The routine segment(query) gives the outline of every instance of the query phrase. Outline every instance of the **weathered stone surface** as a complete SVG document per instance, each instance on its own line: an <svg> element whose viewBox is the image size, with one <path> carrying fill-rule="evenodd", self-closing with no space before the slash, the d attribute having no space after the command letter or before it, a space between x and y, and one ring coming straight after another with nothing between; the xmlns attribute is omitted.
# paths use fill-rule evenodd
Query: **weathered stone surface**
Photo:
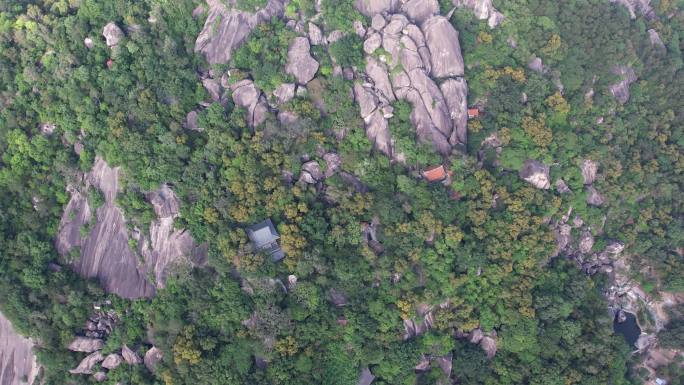
<svg viewBox="0 0 684 385"><path fill-rule="evenodd" d="M286 103L293 99L295 95L295 84L291 83L285 83L278 86L273 92L273 94L276 98L278 104Z"/></svg>
<svg viewBox="0 0 684 385"><path fill-rule="evenodd" d="M602 206L605 201L604 197L592 186L588 186L586 189L586 200L588 204L595 206Z"/></svg>
<svg viewBox="0 0 684 385"><path fill-rule="evenodd" d="M527 67L531 70L540 73L542 73L544 68L543 63L541 58L535 56L528 62Z"/></svg>
<svg viewBox="0 0 684 385"><path fill-rule="evenodd" d="M357 385L371 385L375 378L375 377L370 371L368 367L364 367L366 368L363 368L359 376L359 378L357 382Z"/></svg>
<svg viewBox="0 0 684 385"><path fill-rule="evenodd" d="M67 191L71 192L71 198L65 209L60 222L60 228L55 243L56 249L60 255L65 255L75 247L80 247L83 240L80 233L81 227L86 225L91 219L91 210L87 200L87 195L84 195L73 186L68 186Z"/></svg>
<svg viewBox="0 0 684 385"><path fill-rule="evenodd" d="M186 114L185 128L196 131L200 131L204 130L199 127L198 119L199 117L197 111L193 110L193 111L188 112L187 116Z"/></svg>
<svg viewBox="0 0 684 385"><path fill-rule="evenodd" d="M283 0L270 0L265 7L253 14L248 12L238 10L233 7L228 7L223 0L207 0L209 11L203 29L196 40L195 51L204 54L210 64L224 64L230 61L234 49L240 46L247 36L258 24L270 21L272 17L281 17L284 11Z"/></svg>
<svg viewBox="0 0 684 385"><path fill-rule="evenodd" d="M470 343L476 344L480 342L484 336L484 334L482 330L478 328L470 332L468 338Z"/></svg>
<svg viewBox="0 0 684 385"><path fill-rule="evenodd" d="M145 353L144 360L145 367L151 372L154 373L156 369L157 364L163 359L163 354L161 350L154 346Z"/></svg>
<svg viewBox="0 0 684 385"><path fill-rule="evenodd" d="M489 27L493 28L499 24L505 17L493 7L492 0L451 0L455 7L465 7L470 9L474 12L476 17L481 20L487 19Z"/></svg>
<svg viewBox="0 0 684 385"><path fill-rule="evenodd" d="M650 29L647 31L649 34L649 38L652 46L657 47L662 49L666 47L665 46L657 31L654 29Z"/></svg>
<svg viewBox="0 0 684 385"><path fill-rule="evenodd" d="M364 52L369 55L373 54L382 44L382 38L380 34L378 33L372 33L364 42L363 49L364 47Z"/></svg>
<svg viewBox="0 0 684 385"><path fill-rule="evenodd" d="M220 101L221 97L221 86L219 80L210 78L206 78L202 80L202 84L209 94L212 100L216 102Z"/></svg>
<svg viewBox="0 0 684 385"><path fill-rule="evenodd" d="M366 61L366 73L373 82L375 94L379 95L386 102L392 103L396 100L386 67L373 58L369 56Z"/></svg>
<svg viewBox="0 0 684 385"><path fill-rule="evenodd" d="M484 336L480 342L480 346L485 352L488 358L488 359L492 359L495 355L497 351L497 343L495 337L489 336Z"/></svg>
<svg viewBox="0 0 684 385"><path fill-rule="evenodd" d="M325 43L324 41L323 34L321 30L316 24L309 22L308 25L308 35L310 42L310 44L315 45L320 45Z"/></svg>
<svg viewBox="0 0 684 385"><path fill-rule="evenodd" d="M552 256L553 257L557 256L562 252L566 250L572 238L571 234L572 228L566 224L561 224L555 231L556 245L556 249Z"/></svg>
<svg viewBox="0 0 684 385"><path fill-rule="evenodd" d="M101 364L103 368L110 370L117 368L123 361L121 356L118 354L114 353L107 355L102 364Z"/></svg>
<svg viewBox="0 0 684 385"><path fill-rule="evenodd" d="M354 4L357 10L359 10L364 16L372 17L377 14L382 13L390 13L397 9L399 4L399 0L355 0Z"/></svg>
<svg viewBox="0 0 684 385"><path fill-rule="evenodd" d="M366 30L363 24L360 20L354 20L353 23L353 28L356 35L362 38L366 35Z"/></svg>
<svg viewBox="0 0 684 385"><path fill-rule="evenodd" d="M561 194L570 193L571 191L564 180L562 179L558 179L555 184L556 190Z"/></svg>
<svg viewBox="0 0 684 385"><path fill-rule="evenodd" d="M36 357L33 352L34 345L33 341L18 334L8 319L0 312L0 384L5 385L17 385L32 384L36 378L39 371L39 367Z"/></svg>
<svg viewBox="0 0 684 385"><path fill-rule="evenodd" d="M100 350L104 347L104 343L101 339L93 338L81 337L77 337L69 344L68 349L72 351L81 352L91 353L95 351Z"/></svg>
<svg viewBox="0 0 684 385"><path fill-rule="evenodd" d="M107 378L107 376L105 372L100 371L93 374L93 379L98 382L102 382L106 380Z"/></svg>
<svg viewBox="0 0 684 385"><path fill-rule="evenodd" d="M440 85L440 90L444 96L452 123L453 129L449 141L451 145L455 145L459 143L466 144L467 140L467 84L464 78L457 78L455 79L448 79Z"/></svg>
<svg viewBox="0 0 684 385"><path fill-rule="evenodd" d="M76 368L69 370L70 374L92 374L92 370L95 365L103 360L104 358L101 352L97 351L97 352L92 353L85 357L79 364Z"/></svg>
<svg viewBox="0 0 684 385"><path fill-rule="evenodd" d="M586 254L590 253L592 248L594 244L594 238L591 232L589 231L584 231L581 235L579 242L579 246L578 248L581 254Z"/></svg>
<svg viewBox="0 0 684 385"><path fill-rule="evenodd" d="M294 76L299 84L305 85L307 83L312 80L318 70L319 66L318 62L310 55L310 47L309 40L305 37L296 37L289 46L288 55L288 61L286 67L286 72Z"/></svg>
<svg viewBox="0 0 684 385"><path fill-rule="evenodd" d="M121 353L123 357L127 364L132 365L137 365L141 363L142 363L142 359L139 357L137 353L130 349L127 345L123 345L122 348Z"/></svg>
<svg viewBox="0 0 684 385"><path fill-rule="evenodd" d="M437 0L410 0L405 3L401 6L401 11L405 13L412 22L417 23L422 23L430 17L439 13L439 4Z"/></svg>
<svg viewBox="0 0 684 385"><path fill-rule="evenodd" d="M364 120L366 124L366 133L369 139L379 151L391 156L392 151L391 140L391 136L388 123L383 114L382 111L376 109L371 115Z"/></svg>
<svg viewBox="0 0 684 385"><path fill-rule="evenodd" d="M386 20L382 14L377 13L372 17L371 26L374 30L379 31L384 28L386 24Z"/></svg>
<svg viewBox="0 0 684 385"><path fill-rule="evenodd" d="M326 39L328 43L333 43L337 41L342 38L346 34L342 31L338 30L333 30L335 31L330 32L327 37Z"/></svg>
<svg viewBox="0 0 684 385"><path fill-rule="evenodd" d="M326 169L324 175L325 178L331 177L333 175L341 168L342 161L339 155L335 153L327 153L322 156L326 163Z"/></svg>
<svg viewBox="0 0 684 385"><path fill-rule="evenodd" d="M247 111L246 119L249 126L254 127L262 123L265 119L265 113L267 109L266 102L262 99L261 90L258 89L251 80L243 80L236 83L231 86L232 92L232 98L235 105L245 108Z"/></svg>
<svg viewBox="0 0 684 385"><path fill-rule="evenodd" d="M118 27L116 23L110 22L104 26L102 34L105 37L107 46L110 47L116 46L119 42L124 36L123 31Z"/></svg>
<svg viewBox="0 0 684 385"><path fill-rule="evenodd" d="M302 171L307 173L315 180L313 181L318 181L322 180L324 176L322 170L321 172L320 166L317 162L312 160L312 161L307 162L302 165Z"/></svg>
<svg viewBox="0 0 684 385"><path fill-rule="evenodd" d="M359 83L354 83L354 96L356 100L360 107L361 116L364 120L368 118L373 112L375 112L378 106L378 98L372 92L368 90Z"/></svg>
<svg viewBox="0 0 684 385"><path fill-rule="evenodd" d="M430 50L431 58L431 76L438 78L456 76L463 76L464 72L464 66L459 43L458 33L451 24L445 17L437 15L430 18L422 25L422 30L426 40L426 44Z"/></svg>
<svg viewBox="0 0 684 385"><path fill-rule="evenodd" d="M519 172L520 177L537 188L542 189L546 189L550 188L549 167L536 160L526 160L522 168Z"/></svg>
<svg viewBox="0 0 684 385"><path fill-rule="evenodd" d="M653 14L653 10L650 4L651 0L610 0L610 2L619 4L627 8L631 18L634 19L637 17L637 13L648 17L646 18L651 18Z"/></svg>
<svg viewBox="0 0 684 385"><path fill-rule="evenodd" d="M94 42L91 37L86 37L84 40L84 44L86 47L86 48L90 49L94 47Z"/></svg>
<svg viewBox="0 0 684 385"><path fill-rule="evenodd" d="M596 179L596 174L598 170L598 163L592 160L586 159L582 161L580 166L583 179L585 185L589 185L593 183Z"/></svg>
<svg viewBox="0 0 684 385"><path fill-rule="evenodd" d="M611 70L614 74L619 76L623 79L617 83L610 85L609 89L613 96L622 104L626 103L629 99L630 95L629 90L630 85L637 80L636 74L632 68L627 66L616 66Z"/></svg>

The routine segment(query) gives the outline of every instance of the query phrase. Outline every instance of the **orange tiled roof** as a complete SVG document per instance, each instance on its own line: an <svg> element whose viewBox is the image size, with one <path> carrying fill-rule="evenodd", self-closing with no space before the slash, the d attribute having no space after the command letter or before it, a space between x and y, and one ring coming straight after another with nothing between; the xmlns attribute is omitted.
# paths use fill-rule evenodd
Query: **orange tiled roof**
<svg viewBox="0 0 684 385"><path fill-rule="evenodd" d="M442 180L447 177L447 173L443 164L438 166L424 170L423 173L424 178L429 182L433 182Z"/></svg>
<svg viewBox="0 0 684 385"><path fill-rule="evenodd" d="M479 110L476 108L469 108L467 111L468 117L472 118L474 117L478 117L479 115Z"/></svg>

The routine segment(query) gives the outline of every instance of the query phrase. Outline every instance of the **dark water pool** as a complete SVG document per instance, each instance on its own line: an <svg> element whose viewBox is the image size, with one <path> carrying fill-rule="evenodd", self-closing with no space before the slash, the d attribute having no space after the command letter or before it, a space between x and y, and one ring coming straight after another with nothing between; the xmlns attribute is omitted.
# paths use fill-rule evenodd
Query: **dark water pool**
<svg viewBox="0 0 684 385"><path fill-rule="evenodd" d="M617 313L614 319L613 326L615 332L622 335L627 343L631 346L634 347L641 333L641 331L637 323L636 318L634 314L625 312L626 318L624 322L618 322L618 315Z"/></svg>

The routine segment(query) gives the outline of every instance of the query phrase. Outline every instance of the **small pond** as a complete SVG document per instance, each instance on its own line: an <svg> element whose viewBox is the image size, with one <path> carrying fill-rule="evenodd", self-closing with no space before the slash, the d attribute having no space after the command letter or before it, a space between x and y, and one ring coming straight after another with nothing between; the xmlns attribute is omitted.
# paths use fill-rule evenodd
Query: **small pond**
<svg viewBox="0 0 684 385"><path fill-rule="evenodd" d="M614 332L622 335L627 343L632 347L634 347L641 333L641 330L638 325L635 315L631 313L625 312L626 319L622 322L618 322L618 313L616 313L613 324Z"/></svg>

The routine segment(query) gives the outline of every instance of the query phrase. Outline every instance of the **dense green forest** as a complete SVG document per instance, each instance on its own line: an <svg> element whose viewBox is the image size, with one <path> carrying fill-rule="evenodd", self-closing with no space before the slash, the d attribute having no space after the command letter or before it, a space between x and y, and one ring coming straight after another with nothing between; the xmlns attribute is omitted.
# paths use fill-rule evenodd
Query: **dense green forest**
<svg viewBox="0 0 684 385"><path fill-rule="evenodd" d="M20 332L39 341L37 352L46 384L89 384L91 377L68 374L83 357L64 348L81 329L94 304L108 299L120 317L102 352L113 352L124 343L141 353L154 344L165 356L154 374L141 366L123 365L109 372L105 384L355 384L362 368L370 367L377 384L448 384L439 366L418 375L414 369L423 355L453 355L452 379L462 384L639 384L642 380L626 342L614 333L603 293L607 285L605 274L586 275L572 261L550 257L557 246L549 219L561 217L570 208L595 230L597 252L613 239L625 243L636 277L651 291L684 292L684 178L684 3L664 0L652 1L656 17L631 20L625 8L604 0L501 0L494 3L507 19L493 30L466 9L457 9L450 20L459 32L471 104L482 108L481 118L468 123L468 147L449 156L452 185L430 184L418 177L420 168L447 161L415 139L406 102L398 102L389 125L408 161L402 165L373 150L350 92L354 82L333 74L333 63L363 67L362 41L352 34L326 47L311 48L320 65L314 89L293 99L287 106L301 118L296 124L282 124L272 115L255 130L245 123L243 108L215 102L199 113L200 132L183 128L187 113L209 97L197 75L213 69L193 48L205 19L192 16L199 0L11 1L0 2L0 308ZM182 202L177 226L188 229L197 242L209 242L208 266L176 273L153 299L126 300L104 292L96 281L82 279L69 270L53 245L61 216L79 172L89 171L97 155L123 170L123 187L117 201L131 223L149 223L154 216L144 194L169 183ZM288 44L297 34L275 19L256 28L234 55L230 66L268 92L289 79L284 70ZM343 171L358 177L359 189L337 174L325 180L326 188L283 180L283 172L299 175L303 153L325 165L322 153L339 153ZM277 224L286 258L281 264L247 250L245 227L269 217ZM572 193L536 190L517 175L525 160L532 158L551 165L551 177L565 180ZM353 19L369 24L349 1L322 0L323 21L330 29L351 30ZM579 163L586 158L599 160L602 177L594 183L609 203L599 208L587 204ZM617 64L632 66L638 75L625 105L613 98L607 87L619 80L612 68ZM423 303L435 310L433 329L405 341L403 320L416 319ZM480 347L455 336L477 328L497 334L497 353L491 360ZM673 309L671 325L660 333L672 348L683 349L681 308ZM127 27L126 36L112 51L101 37L102 26L112 21ZM377 254L362 235L364 226L375 221L384 251ZM291 1L285 14L313 14L313 0ZM500 155L480 144L495 132L503 143ZM658 374L680 382L683 370L674 363ZM541 74L526 67L533 54L552 70ZM273 279L287 281L288 274L297 276L298 284L286 293ZM665 47L650 43L648 28L658 31ZM330 302L331 293L345 293L346 307ZM240 9L252 10L266 2L241 0ZM46 121L57 126L50 136L40 131ZM254 356L269 362L265 369L256 365ZM333 134L342 130L347 133L341 141ZM240 284L248 281L250 294Z"/></svg>

